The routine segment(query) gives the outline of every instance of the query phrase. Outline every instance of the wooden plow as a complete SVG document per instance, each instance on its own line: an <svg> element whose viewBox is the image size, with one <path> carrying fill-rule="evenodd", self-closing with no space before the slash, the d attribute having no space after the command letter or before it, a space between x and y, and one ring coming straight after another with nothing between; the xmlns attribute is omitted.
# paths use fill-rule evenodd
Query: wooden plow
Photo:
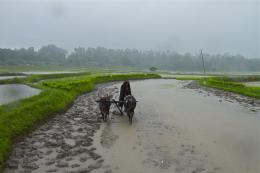
<svg viewBox="0 0 260 173"><path fill-rule="evenodd" d="M102 113L101 105L106 105L110 107L110 105L115 104L121 115L121 117L124 113L124 112L128 115L129 119L129 123L131 124L132 123L133 113L134 115L134 110L136 106L136 103L139 101L136 101L134 97L131 94L131 96L133 99L130 104L134 105L132 106L134 107L129 107L129 101L127 100L121 101L117 101L113 99L111 100L105 100L99 99L101 100L96 100L97 103L99 103L100 110L103 117L103 111ZM123 112L123 107L122 107L118 104L123 103L124 108L125 108ZM109 116L109 112L108 111L106 115L107 116ZM103 118L106 122L107 117ZM129 97L128 95L126 98ZM109 107L108 110L109 111Z"/></svg>

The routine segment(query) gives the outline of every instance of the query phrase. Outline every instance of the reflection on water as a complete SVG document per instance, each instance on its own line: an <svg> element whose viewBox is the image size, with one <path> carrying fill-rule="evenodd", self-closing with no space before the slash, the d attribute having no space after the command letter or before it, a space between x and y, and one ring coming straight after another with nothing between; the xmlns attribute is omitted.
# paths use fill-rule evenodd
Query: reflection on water
<svg viewBox="0 0 260 173"><path fill-rule="evenodd" d="M41 90L33 88L25 85L17 84L9 84L7 85L0 85L0 104L4 104L17 100L28 97L39 94Z"/></svg>

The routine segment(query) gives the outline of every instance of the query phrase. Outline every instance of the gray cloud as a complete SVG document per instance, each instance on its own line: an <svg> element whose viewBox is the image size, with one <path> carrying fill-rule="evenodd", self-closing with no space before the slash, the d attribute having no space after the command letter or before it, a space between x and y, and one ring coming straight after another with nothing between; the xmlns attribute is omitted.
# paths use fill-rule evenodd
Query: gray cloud
<svg viewBox="0 0 260 173"><path fill-rule="evenodd" d="M42 45L52 43L71 50L75 47L80 46L90 47L102 46L110 48L129 48L163 50L171 50L181 52L186 52L197 53L201 47L208 53L221 53L228 52L236 54L238 53L250 58L260 58L260 4L258 0L0 0L0 47L8 47L15 48L33 46L38 47Z"/></svg>

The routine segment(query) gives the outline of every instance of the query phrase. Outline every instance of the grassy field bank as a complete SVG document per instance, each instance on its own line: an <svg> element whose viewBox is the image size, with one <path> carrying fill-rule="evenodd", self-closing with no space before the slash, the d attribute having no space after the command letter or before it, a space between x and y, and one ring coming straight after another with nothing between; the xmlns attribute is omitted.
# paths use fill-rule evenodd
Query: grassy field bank
<svg viewBox="0 0 260 173"><path fill-rule="evenodd" d="M106 73L110 73L115 72L119 73L136 72L145 72L149 71L149 68L145 69L142 67L121 66L102 67L102 66L97 67L89 66L74 66L76 67L71 66L67 66L51 65L45 65L47 64L40 66L32 66L34 65L28 66L23 65L19 66L15 65L11 66L0 66L0 75L3 74L15 74L13 73L21 74L24 72L50 72L48 73L57 72L61 73L68 72L83 72L88 71L94 73L100 73L98 72Z"/></svg>
<svg viewBox="0 0 260 173"><path fill-rule="evenodd" d="M194 75L196 76L183 75L185 76L176 76L176 80L200 80L204 78L208 78L206 77L198 76Z"/></svg>
<svg viewBox="0 0 260 173"><path fill-rule="evenodd" d="M92 91L95 87L96 84L106 82L120 80L160 78L160 75L154 74L118 74L110 75L92 74L88 73L87 74L73 75L67 74L39 75L33 75L26 78L16 79L19 83L23 83L28 85L32 85L42 89L43 90L39 95L28 98L23 100L10 103L6 105L0 106L0 173L2 169L3 171L5 160L7 159L8 155L12 148L12 144L16 138L25 134L30 131L40 123L59 112L65 110L73 101L76 97L85 92ZM3 83L15 83L15 80L4 80ZM58 78L60 79L53 79ZM50 79L52 80L45 80Z"/></svg>
<svg viewBox="0 0 260 173"><path fill-rule="evenodd" d="M243 83L241 82L250 81L256 81L260 78L256 77L242 77L236 78L220 77L216 77L214 78L208 78L199 80L199 83L203 86L205 86L232 92L240 94L247 96L256 98L260 98L260 87L256 86L247 86Z"/></svg>
<svg viewBox="0 0 260 173"><path fill-rule="evenodd" d="M38 82L42 80L53 79L61 78L74 77L90 75L92 73L88 72L83 72L79 73L67 73L49 74L45 74L29 75L28 77L24 78L15 78L3 80L0 80L0 84L10 84L19 83L28 84L32 84L36 82Z"/></svg>
<svg viewBox="0 0 260 173"><path fill-rule="evenodd" d="M255 75L235 76L230 77L222 76L200 76L192 75L194 76L188 75L185 75L181 76L177 76L176 79L179 80L194 80L198 81L201 86L204 86L218 89L222 90L236 93L247 96L256 98L260 98L260 86L248 86L244 83L247 82L251 82L260 81L260 77L259 75Z"/></svg>

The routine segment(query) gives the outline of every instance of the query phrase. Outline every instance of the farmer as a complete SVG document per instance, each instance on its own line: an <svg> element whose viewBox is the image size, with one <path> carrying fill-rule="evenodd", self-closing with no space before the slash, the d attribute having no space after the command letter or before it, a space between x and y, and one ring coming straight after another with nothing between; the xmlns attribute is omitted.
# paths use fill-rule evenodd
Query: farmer
<svg viewBox="0 0 260 173"><path fill-rule="evenodd" d="M131 95L131 89L129 81L124 81L122 85L121 84L120 92L119 101L124 101L125 96L130 95ZM119 105L122 109L123 106L123 102L120 102Z"/></svg>

